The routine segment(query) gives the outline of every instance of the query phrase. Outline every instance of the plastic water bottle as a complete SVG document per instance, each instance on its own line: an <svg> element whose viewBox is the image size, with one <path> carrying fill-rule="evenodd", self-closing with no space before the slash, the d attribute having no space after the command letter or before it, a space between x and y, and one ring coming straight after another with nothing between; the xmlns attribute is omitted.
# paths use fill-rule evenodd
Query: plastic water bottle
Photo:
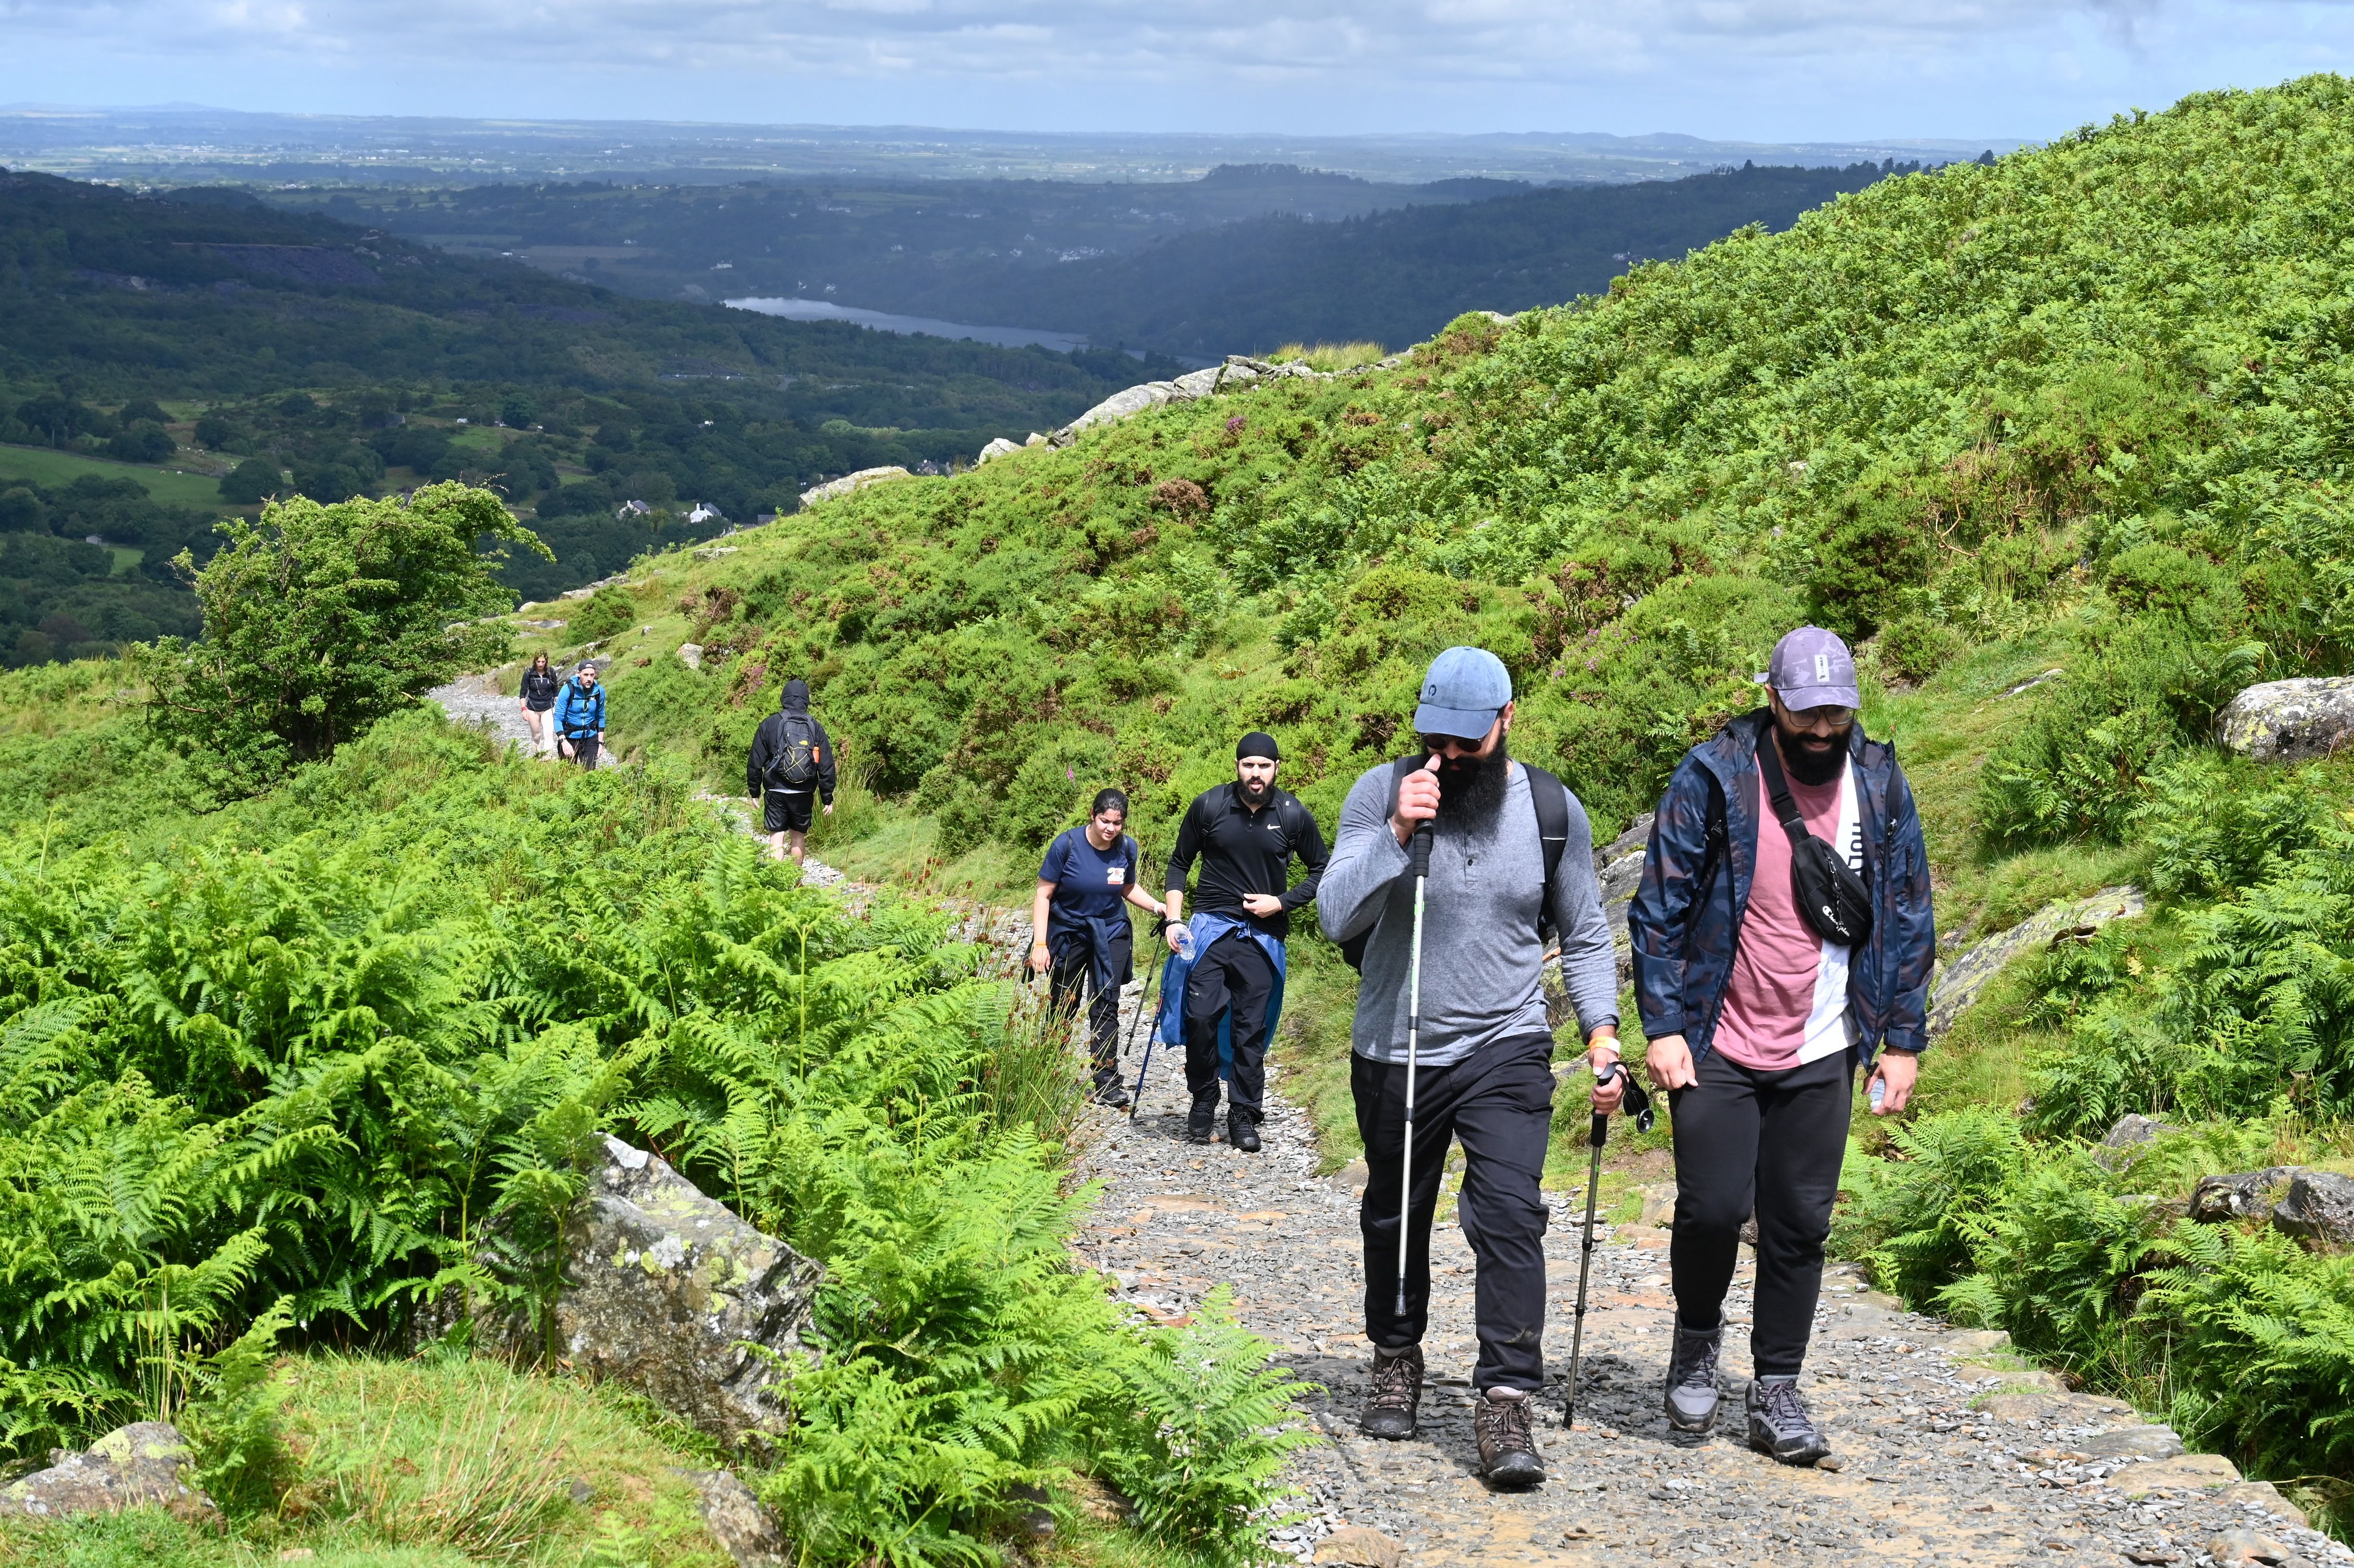
<svg viewBox="0 0 2354 1568"><path fill-rule="evenodd" d="M1182 960L1189 963L1195 959L1195 942L1189 927L1182 926L1178 928L1177 944L1177 955Z"/></svg>
<svg viewBox="0 0 2354 1568"><path fill-rule="evenodd" d="M1875 1077L1872 1082L1869 1092L1870 1109L1875 1114L1879 1114L1882 1110L1887 1092L1887 1085L1884 1079Z"/></svg>

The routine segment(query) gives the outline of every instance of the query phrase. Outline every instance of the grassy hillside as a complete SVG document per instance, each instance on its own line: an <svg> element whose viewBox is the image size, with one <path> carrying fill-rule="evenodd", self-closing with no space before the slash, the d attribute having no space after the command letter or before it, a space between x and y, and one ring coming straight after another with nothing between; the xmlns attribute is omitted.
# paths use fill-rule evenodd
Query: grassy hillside
<svg viewBox="0 0 2354 1568"><path fill-rule="evenodd" d="M2354 220L2330 196L2354 161L2354 85L2321 76L2264 93L2205 95L2006 160L1881 182L1770 236L1753 230L1562 308L1456 323L1396 371L1181 404L954 479L886 484L783 523L718 563L651 562L612 682L623 744L678 753L732 790L746 738L788 674L805 674L864 789L829 853L861 868L1018 887L1035 848L1103 782L1129 788L1146 845L1161 848L1186 798L1225 775L1232 736L1256 725L1282 739L1288 780L1329 822L1352 779L1400 746L1422 662L1447 642L1480 641L1508 660L1522 693L1517 747L1568 777L1606 835L1648 806L1681 750L1757 701L1751 677L1778 632L1808 618L1840 628L1863 652L1871 729L1895 740L1921 790L1947 938L1999 930L2050 900L2136 879L2158 895L2154 916L2023 968L1928 1064L1921 1117L1858 1176L1847 1238L1916 1299L1994 1323L2089 1380L2171 1409L2189 1432L2278 1476L2354 1477L2354 1455L2324 1419L2354 1387L2349 1262L2168 1218L2190 1164L2343 1159L2354 1073L2354 1018L2338 976L2354 953L2340 813L2354 801L2354 766L2266 770L2221 759L2207 739L2215 708L2247 683L2354 666L2354 541L2342 467L2349 408L2339 256ZM2194 1124L2203 1142L2112 1172L2073 1143L2128 1109ZM1331 993L1305 1013L1315 1050L1339 1049ZM707 649L699 673L669 656L688 637Z"/></svg>

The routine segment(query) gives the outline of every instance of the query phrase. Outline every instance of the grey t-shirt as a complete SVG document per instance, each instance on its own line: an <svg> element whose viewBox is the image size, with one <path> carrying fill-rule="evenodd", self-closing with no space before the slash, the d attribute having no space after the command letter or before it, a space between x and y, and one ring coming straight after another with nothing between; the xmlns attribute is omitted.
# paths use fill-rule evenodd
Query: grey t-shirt
<svg viewBox="0 0 2354 1568"><path fill-rule="evenodd" d="M1490 837L1477 838L1443 824L1437 829L1425 895L1419 1064L1444 1066L1497 1040L1550 1032L1542 987L1543 952L1536 919L1544 888L1542 846L1527 770L1515 764ZM1335 942L1370 928L1352 1033L1355 1053L1379 1062L1405 1060L1414 888L1406 855L1388 823L1392 766L1386 763L1362 775L1347 799L1316 903L1322 931ZM1573 792L1551 921L1561 940L1564 978L1583 1031L1617 1022L1616 961L1592 867L1591 825Z"/></svg>

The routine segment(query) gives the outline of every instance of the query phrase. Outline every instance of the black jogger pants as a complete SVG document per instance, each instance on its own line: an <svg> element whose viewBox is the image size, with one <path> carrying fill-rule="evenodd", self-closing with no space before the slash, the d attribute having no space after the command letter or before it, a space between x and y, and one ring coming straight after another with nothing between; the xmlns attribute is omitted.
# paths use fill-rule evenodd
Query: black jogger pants
<svg viewBox="0 0 2354 1568"><path fill-rule="evenodd" d="M1378 1349L1394 1354L1421 1342L1426 1328L1429 1290L1429 1234L1448 1144L1459 1139L1467 1157L1458 1211L1459 1224L1476 1257L1475 1315L1479 1351L1472 1384L1535 1391L1542 1386L1547 1209L1540 1191L1553 1110L1552 1039L1534 1034L1492 1043L1456 1064L1416 1072L1405 1314L1395 1311L1406 1066L1352 1056L1352 1090L1370 1175L1361 1205L1368 1336Z"/></svg>
<svg viewBox="0 0 2354 1568"><path fill-rule="evenodd" d="M1082 991L1093 989L1088 1009L1088 1033L1093 1080L1097 1089L1107 1088L1119 1080L1118 1018L1119 1006L1119 987L1100 984L1105 975L1126 976L1131 968L1130 939L1124 931L1111 941L1109 954L1100 965L1091 938L1084 933L1069 934L1052 949L1049 967L1050 1005L1056 1013L1075 1017Z"/></svg>
<svg viewBox="0 0 2354 1568"><path fill-rule="evenodd" d="M1852 1055L1845 1051L1779 1073L1750 1069L1712 1051L1699 1063L1696 1084L1670 1093L1678 1196L1670 1255L1680 1323L1693 1330L1712 1330L1722 1322L1722 1305L1735 1268L1740 1230L1754 1210L1758 1223L1757 1262L1751 1344L1756 1375L1795 1375L1802 1369L1819 1293L1824 1250L1839 1182L1850 1113Z"/></svg>
<svg viewBox="0 0 2354 1568"><path fill-rule="evenodd" d="M1215 1102L1218 1093L1218 1034L1220 1016L1231 1011L1232 1067L1228 1088L1229 1111L1259 1119L1262 1114L1267 1011L1276 979L1271 962L1255 939L1233 930L1216 939L1198 959L1191 970L1184 999L1187 1082L1193 1100Z"/></svg>

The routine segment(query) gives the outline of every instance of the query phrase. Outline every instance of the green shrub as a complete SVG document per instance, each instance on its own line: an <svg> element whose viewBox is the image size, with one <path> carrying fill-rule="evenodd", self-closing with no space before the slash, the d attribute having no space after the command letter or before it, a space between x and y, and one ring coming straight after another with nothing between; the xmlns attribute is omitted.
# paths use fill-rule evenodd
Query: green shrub
<svg viewBox="0 0 2354 1568"><path fill-rule="evenodd" d="M1854 641L1865 640L1902 613L1908 590L1926 583L1930 564L1928 536L1920 503L1896 494L1870 492L1850 498L1828 522L1813 545L1815 566L1808 582L1814 616L1825 625Z"/></svg>
<svg viewBox="0 0 2354 1568"><path fill-rule="evenodd" d="M1886 625L1878 634L1878 647L1883 666L1891 674L1917 683L1935 673L1962 652L1966 645L1963 638L1952 629L1921 615L1905 615Z"/></svg>
<svg viewBox="0 0 2354 1568"><path fill-rule="evenodd" d="M567 632L577 644L600 641L620 633L638 622L638 610L634 601L619 588L609 585L596 590L569 613Z"/></svg>

